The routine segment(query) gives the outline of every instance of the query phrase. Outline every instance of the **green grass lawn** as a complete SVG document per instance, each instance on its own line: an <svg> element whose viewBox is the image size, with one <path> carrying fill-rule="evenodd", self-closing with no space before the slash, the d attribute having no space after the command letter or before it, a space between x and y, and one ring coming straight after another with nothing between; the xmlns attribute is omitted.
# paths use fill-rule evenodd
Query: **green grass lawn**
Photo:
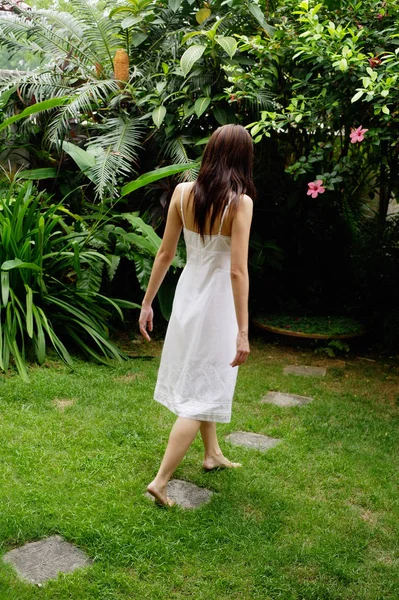
<svg viewBox="0 0 399 600"><path fill-rule="evenodd" d="M201 470L202 452L200 440L196 440L175 476L214 490L212 501L194 512L177 507L170 510L157 509L144 495L146 485L154 476L175 417L152 400L161 343L131 345L135 352L155 355L154 361L135 359L111 368L77 361L73 374L56 361L30 370L31 384L25 384L15 375L0 378L0 541L2 554L15 547L57 533L85 550L95 561L93 567L60 577L40 588L20 582L11 568L0 560L0 600L102 600L163 599L399 600L399 519L398 466L399 368L389 361L370 362L352 358L346 361L321 359L308 350L284 349L255 340L249 362L240 369L231 423L219 427L223 449L228 457L245 465L240 471L205 473ZM222 437L238 429L280 437L283 443L265 453L228 445ZM280 408L258 402L271 389L315 397L315 402L302 407ZM328 366L327 378L320 379L282 375L283 366L296 363Z"/></svg>

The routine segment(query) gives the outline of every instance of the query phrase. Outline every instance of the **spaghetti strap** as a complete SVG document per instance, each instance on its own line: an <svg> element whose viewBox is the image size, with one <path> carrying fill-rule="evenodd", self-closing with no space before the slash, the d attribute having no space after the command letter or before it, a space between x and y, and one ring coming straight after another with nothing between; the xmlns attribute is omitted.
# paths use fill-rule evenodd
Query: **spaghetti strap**
<svg viewBox="0 0 399 600"><path fill-rule="evenodd" d="M181 197L180 201L181 213L183 225L184 228L186 228L185 220L184 216L183 203L184 190L184 186L182 185Z"/></svg>
<svg viewBox="0 0 399 600"><path fill-rule="evenodd" d="M218 236L222 235L221 234L222 229L224 220L226 214L228 209L231 202L231 196L223 212L222 216L218 233Z"/></svg>

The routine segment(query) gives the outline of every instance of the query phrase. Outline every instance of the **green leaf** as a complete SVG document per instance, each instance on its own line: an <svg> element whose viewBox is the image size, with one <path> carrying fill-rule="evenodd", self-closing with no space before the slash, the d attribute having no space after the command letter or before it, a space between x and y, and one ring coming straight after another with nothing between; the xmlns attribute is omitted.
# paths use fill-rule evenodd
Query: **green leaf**
<svg viewBox="0 0 399 600"><path fill-rule="evenodd" d="M211 101L211 98L207 97L201 97L196 100L195 105L195 111L198 118L206 111Z"/></svg>
<svg viewBox="0 0 399 600"><path fill-rule="evenodd" d="M124 235L124 240L135 246L140 250L148 251L147 252L154 257L157 251L157 248L154 249L153 245L145 238L143 236L136 233L131 232Z"/></svg>
<svg viewBox="0 0 399 600"><path fill-rule="evenodd" d="M62 97L60 98L54 98L37 103L27 108L17 115L15 115L7 119L0 124L0 131L8 127L15 122L23 119L34 114L48 110L53 108L62 106L67 103L71 99L68 97Z"/></svg>
<svg viewBox="0 0 399 600"><path fill-rule="evenodd" d="M136 32L132 34L132 42L135 47L137 47L142 43L148 38L148 34L141 32Z"/></svg>
<svg viewBox="0 0 399 600"><path fill-rule="evenodd" d="M50 325L46 316L43 310L39 307L37 307L37 311L41 318L43 325L44 330L46 331L55 349L60 357L68 366L72 367L73 363L71 358L67 350L58 337L55 333L53 329ZM48 296L46 300L53 300L52 296Z"/></svg>
<svg viewBox="0 0 399 600"><path fill-rule="evenodd" d="M210 136L208 136L203 138L202 138L195 143L195 147L196 146L206 145L208 142L210 138Z"/></svg>
<svg viewBox="0 0 399 600"><path fill-rule="evenodd" d="M34 304L32 306L33 315L36 323L37 334L35 342L36 342L36 353L39 364L43 363L45 359L46 349L45 338L42 324L39 313L36 308Z"/></svg>
<svg viewBox="0 0 399 600"><path fill-rule="evenodd" d="M224 125L228 123L228 118L226 109L218 105L217 105L213 107L213 113L215 118L220 125Z"/></svg>
<svg viewBox="0 0 399 600"><path fill-rule="evenodd" d="M217 36L216 38L216 42L221 46L230 57L231 58L233 57L237 50L237 42L233 37L229 36Z"/></svg>
<svg viewBox="0 0 399 600"><path fill-rule="evenodd" d="M249 3L248 6L249 10L264 30L270 37L274 37L275 28L268 24L260 7L255 4Z"/></svg>
<svg viewBox="0 0 399 600"><path fill-rule="evenodd" d="M199 35L204 35L205 32L203 31L191 31L184 35L181 42L181 45L183 45L187 40Z"/></svg>
<svg viewBox="0 0 399 600"><path fill-rule="evenodd" d="M16 268L26 268L38 271L42 270L41 269L37 264L33 263L25 262L17 258L15 259L3 262L1 266L1 271L9 271Z"/></svg>
<svg viewBox="0 0 399 600"><path fill-rule="evenodd" d="M135 230L139 231L150 244L152 248L154 256L158 250L162 241L151 226L146 224L140 217L136 217L129 213L122 213L122 218L124 218L132 225Z"/></svg>
<svg viewBox="0 0 399 600"><path fill-rule="evenodd" d="M164 167L145 173L135 180L125 185L121 191L121 197L126 196L126 195L151 183L170 176L181 173L191 168L198 166L198 162L193 162L193 163L174 165Z"/></svg>
<svg viewBox="0 0 399 600"><path fill-rule="evenodd" d="M166 107L164 105L160 105L155 108L152 113L152 118L155 124L158 128L160 127L166 115L167 111Z"/></svg>
<svg viewBox="0 0 399 600"><path fill-rule="evenodd" d="M180 60L180 65L183 73L185 77L186 77L192 68L195 63L201 58L206 48L206 47L202 45L194 44L187 49L182 56Z"/></svg>
<svg viewBox="0 0 399 600"><path fill-rule="evenodd" d="M28 179L31 180L35 180L52 179L57 177L57 169L53 167L46 168L42 168L31 170L25 170L18 173L18 178L24 180Z"/></svg>
<svg viewBox="0 0 399 600"><path fill-rule="evenodd" d="M115 275L119 265L120 264L121 256L106 254L107 257L111 263L106 265L107 274L110 281L112 281Z"/></svg>
<svg viewBox="0 0 399 600"><path fill-rule="evenodd" d="M2 301L3 307L6 307L8 303L9 297L9 272L7 271L1 271L1 289Z"/></svg>
<svg viewBox="0 0 399 600"><path fill-rule="evenodd" d="M99 291L102 283L102 276L104 265L101 261L93 261L87 268L81 269L81 273L79 278L76 284L76 289L80 292L84 292L91 293Z"/></svg>
<svg viewBox="0 0 399 600"><path fill-rule="evenodd" d="M13 355L18 372L24 382L27 383L29 382L29 378L27 372L25 362L21 355L15 338L10 344L10 348Z"/></svg>
<svg viewBox="0 0 399 600"><path fill-rule="evenodd" d="M152 269L153 260L138 253L134 255L134 260L136 272L137 279L142 290L145 291L147 288L149 279Z"/></svg>
<svg viewBox="0 0 399 600"><path fill-rule="evenodd" d="M12 87L4 92L0 95L0 109L4 108L7 104L9 99L16 90L16 87Z"/></svg>
<svg viewBox="0 0 399 600"><path fill-rule="evenodd" d="M351 102L352 103L356 102L358 100L364 95L364 91L362 90L360 90L352 97Z"/></svg>
<svg viewBox="0 0 399 600"><path fill-rule="evenodd" d="M131 16L128 16L122 20L121 25L122 29L127 29L143 21L144 17L143 15L139 15L135 16L129 15ZM114 9L111 14L116 12ZM122 10L124 9L121 6Z"/></svg>
<svg viewBox="0 0 399 600"><path fill-rule="evenodd" d="M69 142L63 141L62 146L63 150L73 159L83 173L85 173L93 182L93 177L89 171L96 163L96 159L93 153L90 153L83 149Z"/></svg>
<svg viewBox="0 0 399 600"><path fill-rule="evenodd" d="M204 7L197 11L197 12L195 16L196 20L200 25L208 19L211 15L211 10L208 8Z"/></svg>
<svg viewBox="0 0 399 600"><path fill-rule="evenodd" d="M390 108L389 110L388 106L384 105L382 108L382 112L385 114L389 115L390 113Z"/></svg>
<svg viewBox="0 0 399 600"><path fill-rule="evenodd" d="M26 294L26 330L29 337L32 338L33 336L33 312L32 308L33 304L33 291L29 286L25 284Z"/></svg>
<svg viewBox="0 0 399 600"><path fill-rule="evenodd" d="M176 12L180 7L182 3L182 0L169 0L168 5L170 9L174 12Z"/></svg>

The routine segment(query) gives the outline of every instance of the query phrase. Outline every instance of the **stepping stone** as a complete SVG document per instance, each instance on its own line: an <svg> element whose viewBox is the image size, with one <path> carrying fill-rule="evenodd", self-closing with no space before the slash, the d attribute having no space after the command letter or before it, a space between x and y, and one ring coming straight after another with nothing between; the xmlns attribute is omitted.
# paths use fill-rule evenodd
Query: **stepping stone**
<svg viewBox="0 0 399 600"><path fill-rule="evenodd" d="M37 584L41 584L51 579L55 579L59 573L70 573L79 568L91 565L93 562L85 553L72 544L65 541L61 536L55 535L39 541L28 543L21 547L10 551L4 555L4 561L14 566L21 578L31 583Z"/></svg>
<svg viewBox="0 0 399 600"><path fill-rule="evenodd" d="M284 407L288 407L299 406L307 404L313 401L313 398L296 395L286 394L279 392L270 392L261 399L261 403L268 403L273 404L277 406Z"/></svg>
<svg viewBox="0 0 399 600"><path fill-rule="evenodd" d="M182 480L173 479L168 483L167 492L168 497L176 502L180 506L187 509L195 509L209 502L213 494L211 490L199 487L193 483ZM151 499L155 500L153 496L147 492L145 495Z"/></svg>
<svg viewBox="0 0 399 600"><path fill-rule="evenodd" d="M57 407L60 412L64 412L66 408L68 408L74 405L77 400L75 398L69 399L64 399L56 398L53 400L53 404Z"/></svg>
<svg viewBox="0 0 399 600"><path fill-rule="evenodd" d="M305 376L320 377L324 377L327 371L325 367L305 366L296 366L292 365L284 368L284 375L296 375Z"/></svg>
<svg viewBox="0 0 399 600"><path fill-rule="evenodd" d="M245 447L257 449L264 452L272 448L282 441L276 438L249 432L235 432L226 436L226 440L237 446L245 446Z"/></svg>

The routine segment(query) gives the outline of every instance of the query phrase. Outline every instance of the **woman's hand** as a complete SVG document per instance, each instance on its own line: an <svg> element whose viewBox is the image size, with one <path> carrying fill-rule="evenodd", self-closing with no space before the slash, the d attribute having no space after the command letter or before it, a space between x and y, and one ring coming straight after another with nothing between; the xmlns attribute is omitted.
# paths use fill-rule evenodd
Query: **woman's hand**
<svg viewBox="0 0 399 600"><path fill-rule="evenodd" d="M248 337L248 334L245 332L239 332L237 338L237 350L236 355L233 362L229 364L233 367L243 364L246 360L250 352Z"/></svg>
<svg viewBox="0 0 399 600"><path fill-rule="evenodd" d="M140 331L144 338L148 341L151 339L147 331L148 326L148 331L153 332L153 310L151 305L147 306L143 305L141 309L139 320L139 327Z"/></svg>

